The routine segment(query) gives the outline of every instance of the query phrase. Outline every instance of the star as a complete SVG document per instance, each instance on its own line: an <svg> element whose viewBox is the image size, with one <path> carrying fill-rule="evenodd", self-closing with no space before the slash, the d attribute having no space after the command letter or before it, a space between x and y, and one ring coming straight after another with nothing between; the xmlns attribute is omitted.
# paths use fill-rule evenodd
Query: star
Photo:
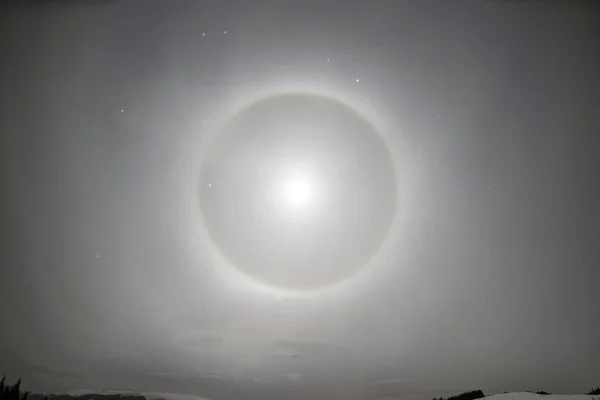
<svg viewBox="0 0 600 400"><path fill-rule="evenodd" d="M358 79L355 80L357 83L361 81Z"/></svg>
<svg viewBox="0 0 600 400"><path fill-rule="evenodd" d="M120 112L123 113L124 111L124 109L121 109Z"/></svg>

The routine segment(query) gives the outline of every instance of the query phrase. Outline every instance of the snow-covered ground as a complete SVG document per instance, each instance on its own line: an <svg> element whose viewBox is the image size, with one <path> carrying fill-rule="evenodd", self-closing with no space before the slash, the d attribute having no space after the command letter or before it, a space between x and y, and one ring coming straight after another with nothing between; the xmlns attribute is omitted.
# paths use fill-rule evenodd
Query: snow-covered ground
<svg viewBox="0 0 600 400"><path fill-rule="evenodd" d="M486 397L485 400L552 400L600 400L600 395L539 395L534 393L524 392L513 392L511 393L499 394Z"/></svg>
<svg viewBox="0 0 600 400"><path fill-rule="evenodd" d="M49 394L50 399L56 396L56 400L77 400L82 397L87 400L91 399L89 395L94 394L98 395L97 400L102 400L102 396L120 395L120 400L138 400L140 395L144 397L148 400L209 400L204 398L189 394L182 394L151 392L110 391L84 389L82 390L76 390L63 394ZM513 392L488 396L483 399L487 400L600 400L600 395L539 395L534 393L524 392ZM29 395L28 400L44 400L46 394L42 393L33 393Z"/></svg>
<svg viewBox="0 0 600 400"><path fill-rule="evenodd" d="M44 400L47 395L50 400L54 399L57 400L77 400L81 398L88 400L90 400L90 395L97 395L96 400L102 400L104 396L112 396L119 395L119 400L139 400L140 396L144 397L148 400L208 400L208 399L189 394L180 394L156 392L137 392L127 391L105 390L82 389L70 391L64 394L50 394L35 392L28 395L28 400ZM109 397L110 400L115 400L114 397Z"/></svg>

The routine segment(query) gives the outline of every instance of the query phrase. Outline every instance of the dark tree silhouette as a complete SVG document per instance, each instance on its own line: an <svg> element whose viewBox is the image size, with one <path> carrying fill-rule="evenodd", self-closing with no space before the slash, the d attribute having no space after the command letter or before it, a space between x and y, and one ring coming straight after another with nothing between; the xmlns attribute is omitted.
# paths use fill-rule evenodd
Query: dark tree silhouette
<svg viewBox="0 0 600 400"><path fill-rule="evenodd" d="M17 380L13 385L9 385L5 384L6 376L4 376L0 382L0 400L26 400L29 393L27 392L21 392L20 389L21 379Z"/></svg>
<svg viewBox="0 0 600 400"><path fill-rule="evenodd" d="M534 393L540 395L549 395L551 394L545 391L539 391L535 392L531 391L525 391L529 393Z"/></svg>
<svg viewBox="0 0 600 400"><path fill-rule="evenodd" d="M600 395L600 387L597 387L592 389L587 393L585 394L589 395Z"/></svg>
<svg viewBox="0 0 600 400"><path fill-rule="evenodd" d="M450 398L444 399L442 396L438 399L434 398L433 400L473 400L486 397L486 395L480 390L473 390L475 391L471 391L460 394L456 396L448 397Z"/></svg>

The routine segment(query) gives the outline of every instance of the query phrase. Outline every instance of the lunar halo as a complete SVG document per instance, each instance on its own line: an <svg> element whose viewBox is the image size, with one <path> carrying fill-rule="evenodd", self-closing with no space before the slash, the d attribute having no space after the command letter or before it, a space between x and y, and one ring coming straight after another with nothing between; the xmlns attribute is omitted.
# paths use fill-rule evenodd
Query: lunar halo
<svg viewBox="0 0 600 400"><path fill-rule="evenodd" d="M397 156L390 141L389 134L375 112L366 104L346 98L333 97L326 93L316 90L301 90L297 89L266 93L238 100L237 106L224 111L219 125L203 138L199 160L200 177L197 181L197 202L202 228L203 248L208 249L210 261L229 283L239 288L285 297L302 297L328 293L355 285L384 266L389 257L396 235L398 221L399 195L399 173ZM307 109L304 115L293 117L289 127L292 131L297 129L298 122L308 115L316 115L316 125L323 121L326 125L329 119L336 120L335 116L330 118L317 110L330 107L334 113L348 113L343 119L355 119L341 123L345 129L359 124L364 130L354 134L356 143L363 141L375 149L374 154L365 156L357 162L358 169L361 160L365 166L373 162L372 156L382 159L389 158L389 164L373 171L374 175L370 178L365 174L366 183L376 180L382 175L384 184L380 186L372 186L384 192L381 197L388 200L382 203L378 201L377 193L373 194L359 222L355 222L353 228L364 226L366 220L372 232L381 237L377 240L368 238L366 228L363 237L355 233L349 236L354 238L354 243L340 244L331 255L324 251L318 256L314 256L309 244L305 250L298 250L295 244L288 248L294 261L299 260L299 268L303 259L308 260L317 259L315 270L323 270L329 265L335 264L336 257L341 257L350 266L344 271L336 271L325 278L312 279L304 269L296 269L305 281L297 285L294 280L281 280L281 274L274 280L267 274L268 268L263 266L276 266L281 254L273 255L264 250L262 255L252 254L258 242L252 244L246 253L234 255L230 254L245 246L242 241L227 243L233 235L237 237L239 231L250 230L245 238L262 237L266 230L251 232L251 227L247 227L248 213L240 217L243 223L231 223L229 217L215 217L215 211L223 202L224 196L217 196L211 204L207 199L210 193L216 192L217 182L212 182L213 176L208 171L217 169L216 176L229 169L236 169L235 164L240 157L235 157L236 162L224 162L216 168L208 160L227 160L232 158L220 151L215 159L215 148L219 148L219 141L239 141L240 131L233 127L234 134L228 133L239 119L244 130L256 120L273 119L273 115L280 114L281 118L275 125L287 125L285 119L289 117L288 111L294 108L294 102ZM306 208L319 194L310 181L310 177L297 174L279 184L280 193L291 208ZM364 246L368 248L356 258L361 259L360 265L353 265L352 254L344 254L368 241ZM229 185L229 189L223 189L223 194L233 194L232 189L240 186L240 182ZM242 181L242 186L255 180L249 175ZM369 216L369 212L379 213L374 223ZM347 142L336 134L337 143ZM326 200L331 196L321 193L320 198ZM241 171L247 170L247 165L236 167ZM254 270L245 265L246 261L250 264L254 263ZM222 225L232 225L216 233ZM264 148L274 147L270 141ZM220 150L229 148L221 143ZM273 135L266 134L268 140L273 139ZM332 206L331 210L339 209L339 205ZM278 246L263 245L265 249ZM360 152L363 145L354 147ZM346 193L353 193L352 189L346 189ZM232 209L231 213L244 211ZM384 209L388 211L381 213L377 209ZM343 196L339 199L341 205L344 200ZM291 104L279 106L286 101ZM303 137L304 131L296 133ZM345 241L342 233L340 243ZM306 262L308 270L312 263ZM235 155L246 154L238 151ZM309 159L314 158L309 151ZM243 190L239 193L252 193ZM308 140L309 144L318 142ZM328 159L327 155L321 158Z"/></svg>

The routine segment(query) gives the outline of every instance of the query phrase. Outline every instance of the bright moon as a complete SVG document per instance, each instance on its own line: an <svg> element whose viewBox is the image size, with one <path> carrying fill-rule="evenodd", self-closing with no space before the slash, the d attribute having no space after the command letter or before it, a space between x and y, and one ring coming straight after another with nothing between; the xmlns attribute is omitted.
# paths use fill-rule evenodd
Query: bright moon
<svg viewBox="0 0 600 400"><path fill-rule="evenodd" d="M300 175L296 176L290 176L285 178L281 185L281 198L283 201L283 205L288 208L297 209L302 209L310 206L315 195L314 191L315 191L314 185L310 178Z"/></svg>
<svg viewBox="0 0 600 400"><path fill-rule="evenodd" d="M211 242L229 267L260 284L279 289L299 291L317 290L348 279L369 264L387 236L396 212L397 198L396 188L397 182L393 160L385 142L369 122L351 108L334 99L312 94L291 93L264 98L235 113L207 143L201 164L199 200L202 218Z"/></svg>

